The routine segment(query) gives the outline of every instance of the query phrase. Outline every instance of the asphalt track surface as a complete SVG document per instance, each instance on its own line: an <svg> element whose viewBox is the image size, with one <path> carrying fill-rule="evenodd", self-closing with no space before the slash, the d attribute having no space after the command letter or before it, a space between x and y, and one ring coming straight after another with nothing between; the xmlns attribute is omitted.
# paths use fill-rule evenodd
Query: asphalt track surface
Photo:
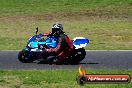
<svg viewBox="0 0 132 88"><path fill-rule="evenodd" d="M37 62L29 63L23 63L19 62L17 58L18 52L19 51L0 51L0 69L4 69L5 71L5 69L12 70L18 69L23 70L21 69L26 70L33 70L50 69L74 69L78 68L79 65L81 65L86 68L89 69L124 69L129 70L127 69L132 69L132 51L87 51L87 54L84 60L78 65L57 65L41 64L37 64Z"/></svg>

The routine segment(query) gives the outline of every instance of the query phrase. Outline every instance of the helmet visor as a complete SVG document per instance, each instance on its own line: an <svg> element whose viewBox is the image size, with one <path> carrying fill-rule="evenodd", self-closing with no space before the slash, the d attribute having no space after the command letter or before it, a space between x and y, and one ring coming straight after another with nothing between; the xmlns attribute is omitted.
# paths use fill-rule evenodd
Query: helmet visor
<svg viewBox="0 0 132 88"><path fill-rule="evenodd" d="M59 31L61 30L58 28L52 28L52 32L53 34L58 32Z"/></svg>

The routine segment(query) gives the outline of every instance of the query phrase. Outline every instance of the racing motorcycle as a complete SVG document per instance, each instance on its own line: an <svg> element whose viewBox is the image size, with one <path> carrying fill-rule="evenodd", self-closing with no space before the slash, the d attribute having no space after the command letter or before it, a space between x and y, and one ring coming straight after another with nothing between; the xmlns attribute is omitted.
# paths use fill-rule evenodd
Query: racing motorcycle
<svg viewBox="0 0 132 88"><path fill-rule="evenodd" d="M49 60L49 58L55 58L53 59L48 63L52 63L54 59L55 60L58 57L56 56L52 56L52 54L45 58L43 51L43 49L51 48L55 48L57 45L57 39L52 35L45 36L47 37L45 39L41 33L39 35L38 32L38 28L37 26L36 31L35 35L34 35L30 38L29 39L27 42L27 44L25 48L19 52L18 56L18 60L23 63L30 63L36 60L43 59L46 61L47 60ZM68 57L66 57L66 60L62 63L65 64L77 64L85 58L86 52L84 48L89 42L89 40L83 37L76 37L72 40L71 40L74 46L74 49L72 54Z"/></svg>

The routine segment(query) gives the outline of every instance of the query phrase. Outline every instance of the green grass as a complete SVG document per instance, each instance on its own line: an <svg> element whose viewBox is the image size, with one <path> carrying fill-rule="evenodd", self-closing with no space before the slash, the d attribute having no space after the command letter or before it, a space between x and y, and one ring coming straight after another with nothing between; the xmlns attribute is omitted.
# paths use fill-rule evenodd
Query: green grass
<svg viewBox="0 0 132 88"><path fill-rule="evenodd" d="M27 0L20 0L22 1L14 0L0 0L1 4L0 2L0 14L4 16L12 15L29 14L44 13L57 12L59 13L63 11L65 12L69 11L73 11L88 10L106 10L111 12L112 11L115 13L121 10L121 11L125 11L130 10L127 12L131 11L130 8L132 4L132 1L130 0L82 0L84 1L80 0L29 0L31 1ZM119 8L121 7L122 9Z"/></svg>
<svg viewBox="0 0 132 88"><path fill-rule="evenodd" d="M35 27L39 27L41 33L45 31L51 31L51 25L55 22L59 22L63 24L64 26L64 30L70 33L67 33L71 39L77 36L83 36L89 39L90 40L90 44L86 48L86 49L95 50L120 50L122 49L131 50L132 48L132 1L130 0L77 0L18 0L0 0L0 50L20 50L25 47L27 41L29 37L33 35Z"/></svg>
<svg viewBox="0 0 132 88"><path fill-rule="evenodd" d="M0 50L20 50L25 47L27 39L34 34L35 27L39 27L41 33L45 31L51 31L51 25L55 22L59 22L64 25L64 29L67 33L71 39L77 36L84 36L90 40L90 44L85 48L87 49L94 50L98 49L99 50L116 50L125 49L129 50L132 49L132 0L0 0ZM76 77L78 73L76 70L48 70L38 71L40 70L35 71L11 70L13 71L7 70L0 70L0 88L52 88L50 87L57 88L81 88L79 87L86 88L119 88L132 88L132 83L128 84L87 84L83 86L79 86L76 82ZM132 71L128 70L94 70L88 69L86 73L93 74L128 74L132 75Z"/></svg>
<svg viewBox="0 0 132 88"><path fill-rule="evenodd" d="M123 20L117 20L115 19L114 21L94 20L88 21L90 22L84 21L72 21L70 24L68 21L62 22L64 26L66 32L71 39L77 36L83 36L89 39L90 41L89 45L85 48L87 49L94 50L96 49L101 50L103 49L108 50L113 50L128 49L126 50L132 49L132 45L131 47L132 41L132 25L130 22ZM25 47L27 41L29 37L33 35L35 31L35 27L39 26L40 30L41 34L42 33L45 31L51 31L51 23L53 22L45 22L42 20L37 21L35 20L29 21L31 20L25 20L24 22L21 20L17 20L16 18L16 22L10 23L6 22L0 22L1 27L0 28L1 29L0 32L0 50L20 50ZM30 22L30 26L29 24Z"/></svg>
<svg viewBox="0 0 132 88"><path fill-rule="evenodd" d="M81 88L79 87L86 88L117 88L130 88L132 87L132 83L128 84L87 84L83 86L78 85L76 82L76 78L78 74L78 71L76 70L37 70L29 71L31 70L26 71L22 70L21 71L17 70L11 70L7 71L3 70L0 70L0 88L32 88L30 87L35 88L53 88ZM87 69L87 74L128 74L132 75L132 71L128 70L93 70Z"/></svg>

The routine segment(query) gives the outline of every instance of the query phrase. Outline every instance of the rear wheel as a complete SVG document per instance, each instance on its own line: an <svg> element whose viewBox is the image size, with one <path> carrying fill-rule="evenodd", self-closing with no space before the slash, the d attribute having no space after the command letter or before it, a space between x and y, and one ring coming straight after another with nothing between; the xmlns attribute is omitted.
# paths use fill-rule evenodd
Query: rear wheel
<svg viewBox="0 0 132 88"><path fill-rule="evenodd" d="M20 51L18 55L18 58L20 62L25 63L29 63L34 61L33 56L29 55L29 52L27 51Z"/></svg>
<svg viewBox="0 0 132 88"><path fill-rule="evenodd" d="M84 48L79 48L81 49L75 49L72 56L72 60L70 61L72 65L73 64L77 64L85 58L86 54L86 52Z"/></svg>

